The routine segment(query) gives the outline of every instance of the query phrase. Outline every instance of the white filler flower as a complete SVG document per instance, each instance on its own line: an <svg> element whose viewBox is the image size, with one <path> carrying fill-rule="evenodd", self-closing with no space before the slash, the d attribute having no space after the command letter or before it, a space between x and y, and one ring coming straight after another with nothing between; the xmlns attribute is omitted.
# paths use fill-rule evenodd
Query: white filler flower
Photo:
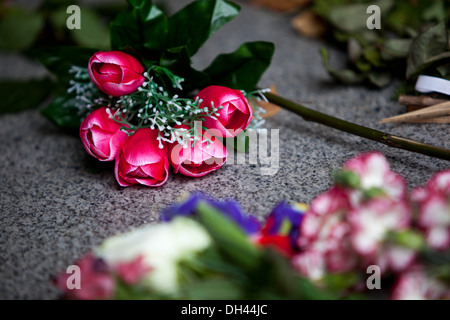
<svg viewBox="0 0 450 320"><path fill-rule="evenodd" d="M198 223L191 219L181 217L177 217L169 223L148 226L131 231L108 239L104 242L94 251L97 256L104 259L108 263L112 265L125 262L130 262L142 255L146 265L152 268L152 271L143 279L142 284L161 293L168 294L176 293L178 288L177 271L177 266L179 262L191 258L211 245L211 238L205 229Z"/></svg>

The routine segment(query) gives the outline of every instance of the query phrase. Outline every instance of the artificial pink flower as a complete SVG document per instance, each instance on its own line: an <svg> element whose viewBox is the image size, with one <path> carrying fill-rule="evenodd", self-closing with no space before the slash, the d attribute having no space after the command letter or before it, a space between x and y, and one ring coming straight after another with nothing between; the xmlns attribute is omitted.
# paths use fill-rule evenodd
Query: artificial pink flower
<svg viewBox="0 0 450 320"><path fill-rule="evenodd" d="M372 265L377 265L380 269L381 273L384 274L389 271L396 272L396 273L403 272L408 268L415 262L417 257L417 253L413 250L405 247L393 244L386 243L379 246L378 250L372 255L368 255L363 257L363 265L367 266Z"/></svg>
<svg viewBox="0 0 450 320"><path fill-rule="evenodd" d="M306 213L302 221L299 242L299 246L307 246L311 243L328 239L332 229L338 224L342 222L346 214L350 208L350 205L348 197L344 190L335 187L313 199L311 203L310 208Z"/></svg>
<svg viewBox="0 0 450 320"><path fill-rule="evenodd" d="M90 59L88 67L88 71L91 79L98 88L103 92L109 95L116 97L133 93L142 85L145 80L142 74L144 70L144 68L137 59L130 55L120 51L115 51L101 52L101 51L94 54Z"/></svg>
<svg viewBox="0 0 450 320"><path fill-rule="evenodd" d="M168 155L170 163L173 168L175 173L179 172L184 175L192 177L200 177L218 169L225 163L228 153L224 145L216 137L212 136L207 132L203 132L201 140L196 141L192 148L192 142L188 142L187 148L184 148L180 143L176 142L169 144ZM178 125L173 128L189 130L191 128L187 125ZM208 139L213 142L209 143L208 144Z"/></svg>
<svg viewBox="0 0 450 320"><path fill-rule="evenodd" d="M350 209L350 205L348 197L345 191L336 187L320 195L312 201L309 212L308 210L303 219L299 240L299 244L300 248L306 251L312 251L321 255L327 271L332 272L346 272L355 268L359 262L358 257L351 245L350 240L350 227L346 221L346 217Z"/></svg>
<svg viewBox="0 0 450 320"><path fill-rule="evenodd" d="M147 128L141 128L132 135L127 138L122 145L116 158L115 167L115 173L116 179L121 186L128 186L136 184L140 184L154 187L163 185L168 179L168 172L169 162L167 156L167 148L166 143L157 139L160 131Z"/></svg>
<svg viewBox="0 0 450 320"><path fill-rule="evenodd" d="M127 134L119 129L124 126L110 117L111 112L106 107L102 107L91 112L81 124L79 133L85 150L92 156L102 161L110 161L114 160L117 153L124 140L127 138Z"/></svg>
<svg viewBox="0 0 450 320"><path fill-rule="evenodd" d="M425 273L422 267L418 267L402 274L397 281L392 292L391 299L396 300L432 300L443 299L447 300L450 299L450 288L437 280L430 277Z"/></svg>
<svg viewBox="0 0 450 320"><path fill-rule="evenodd" d="M411 195L412 201L417 205L419 212L419 217L418 222L420 227L424 229L426 233L426 240L428 245L432 248L439 250L444 250L450 248L450 169L437 174L429 181L425 187L421 187L414 190Z"/></svg>
<svg viewBox="0 0 450 320"><path fill-rule="evenodd" d="M115 282L105 262L91 254L88 254L75 262L75 265L79 267L80 275L79 273L80 288L69 289L68 284L68 279L73 285L72 277L76 274L63 272L54 279L54 284L64 293L66 298L70 299L85 300L108 299L113 298L115 291Z"/></svg>
<svg viewBox="0 0 450 320"><path fill-rule="evenodd" d="M143 254L138 257L130 262L126 262L118 264L115 268L118 274L124 282L126 284L130 285L134 285L138 283L143 277L153 270L145 264Z"/></svg>
<svg viewBox="0 0 450 320"><path fill-rule="evenodd" d="M295 269L303 276L315 281L320 280L324 276L326 272L326 268L324 255L320 252L312 250L308 250L295 255L292 259L292 264Z"/></svg>
<svg viewBox="0 0 450 320"><path fill-rule="evenodd" d="M411 216L410 213L410 207L403 201L399 202L384 198L380 198L372 200L357 207L350 211L348 218L351 228L351 235L352 243L356 251L362 255L373 255L378 251L380 246L386 238L389 232L396 231L401 231L407 229L410 225Z"/></svg>
<svg viewBox="0 0 450 320"><path fill-rule="evenodd" d="M216 119L209 117L205 117L204 125L209 129L215 129L213 134L223 137L229 138L234 137L247 128L252 118L253 112L251 107L241 91L219 86L209 86L199 92L196 98L202 100L200 106L211 111L213 107L217 108L221 106L222 108L216 111L214 116Z"/></svg>
<svg viewBox="0 0 450 320"><path fill-rule="evenodd" d="M404 200L406 196L406 184L404 179L399 175L392 171L389 164L384 155L378 152L371 152L369 153L365 153L349 160L344 164L343 169L356 173L360 181L360 187L362 191L367 191L371 189L378 189L384 192L386 196L395 200ZM362 199L362 192L359 190L352 190L350 197L354 206L358 205Z"/></svg>

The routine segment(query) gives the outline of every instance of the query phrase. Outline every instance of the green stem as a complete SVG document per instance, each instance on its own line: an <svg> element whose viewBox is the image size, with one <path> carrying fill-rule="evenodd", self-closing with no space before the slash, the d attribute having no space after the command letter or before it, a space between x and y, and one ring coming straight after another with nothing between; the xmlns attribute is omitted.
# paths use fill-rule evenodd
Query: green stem
<svg viewBox="0 0 450 320"><path fill-rule="evenodd" d="M349 122L311 109L307 108L277 95L270 93L265 93L265 95L270 102L295 113L299 115L305 120L320 123L333 128L362 137L396 148L402 149L442 159L446 160L450 160L450 150L443 148L430 145L419 142L373 129Z"/></svg>

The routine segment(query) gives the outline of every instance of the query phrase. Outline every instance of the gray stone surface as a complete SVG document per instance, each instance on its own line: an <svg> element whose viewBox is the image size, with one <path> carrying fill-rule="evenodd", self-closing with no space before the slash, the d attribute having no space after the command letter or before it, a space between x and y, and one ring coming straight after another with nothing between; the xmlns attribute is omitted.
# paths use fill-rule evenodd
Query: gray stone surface
<svg viewBox="0 0 450 320"><path fill-rule="evenodd" d="M133 187L120 189L111 170L95 174L88 173L87 164L88 156L78 138L66 134L42 117L36 109L16 114L0 116L0 299L51 299L58 296L48 277L66 268L70 263L109 236L148 223L157 223L159 210L174 202L182 194L195 191L204 191L218 198L236 198L246 211L263 216L280 200L307 202L330 186L330 173L347 159L364 151L379 150L385 153L394 170L406 177L410 187L422 184L436 172L449 167L448 162L390 148L316 124L307 122L284 110L267 121L266 127L280 130L280 168L276 176L262 176L257 165L226 165L221 170L200 179L193 179L173 174L162 188ZM298 36L290 27L289 15L270 12L260 8L249 7L244 2L241 15L214 36L195 58L196 66L206 66L217 53L233 51L244 41L267 40L276 43L276 52L272 65L261 81L262 86L276 85L281 95L306 104L316 109L345 119L407 137L440 146L450 148L448 125L381 125L376 123L382 118L402 112L404 108L391 101L395 85L380 91L357 87L346 87L333 84L322 66L319 49L324 43ZM0 77L26 77L45 72L37 65L24 61L23 57L14 54L0 53ZM332 49L332 65L340 64L343 56ZM190 1L167 1L174 10Z"/></svg>

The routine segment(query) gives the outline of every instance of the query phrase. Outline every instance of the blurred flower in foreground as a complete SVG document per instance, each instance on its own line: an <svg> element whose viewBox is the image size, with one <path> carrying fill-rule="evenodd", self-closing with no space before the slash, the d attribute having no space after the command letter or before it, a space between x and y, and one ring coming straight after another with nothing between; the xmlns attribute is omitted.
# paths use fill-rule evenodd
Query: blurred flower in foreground
<svg viewBox="0 0 450 320"><path fill-rule="evenodd" d="M75 289L69 289L67 281L70 280L71 274L67 273L60 273L54 280L55 285L64 293L66 298L71 299L83 300L104 299L108 299L114 297L115 287L115 282L106 263L101 259L91 254L87 254L75 262L75 265L79 267L80 271L79 277L80 283L80 287Z"/></svg>
<svg viewBox="0 0 450 320"><path fill-rule="evenodd" d="M108 239L91 254L84 257L78 262L82 278L82 290L70 290L67 285L70 275L62 274L54 281L68 299L154 299L169 298L198 299L263 298L272 297L301 299L305 297L324 297L320 292L342 298L371 297L372 291L368 290L368 269L377 270L383 296L395 299L450 299L450 245L448 241L450 208L450 170L437 174L423 187L417 188L408 196L403 178L392 172L385 158L378 153L367 153L345 162L344 169L337 173L335 184L327 191L312 200L310 206L299 204L292 206L283 201L275 207L262 224L253 216L246 215L237 202L216 200L202 194L194 194L183 202L173 205L162 212L161 219L164 223L143 227Z"/></svg>
<svg viewBox="0 0 450 320"><path fill-rule="evenodd" d="M366 199L374 197L383 196L391 199L400 201L405 199L406 193L406 184L403 178L399 175L391 170L390 166L383 154L376 152L364 153L356 157L349 160L343 165L343 169L337 174L336 184L349 188L348 193L353 206L356 206Z"/></svg>
<svg viewBox="0 0 450 320"><path fill-rule="evenodd" d="M443 299L447 300L450 299L450 289L441 282L436 279L429 277L422 268L417 268L401 275L394 287L391 298L394 300L432 300Z"/></svg>
<svg viewBox="0 0 450 320"><path fill-rule="evenodd" d="M436 175L429 181L425 187L415 189L412 193L411 198L418 208L419 214L418 224L426 231L426 240L429 246L435 249L443 250L450 246L450 170L446 170Z"/></svg>
<svg viewBox="0 0 450 320"><path fill-rule="evenodd" d="M199 202L204 201L213 207L221 211L222 212L237 224L248 234L253 234L258 232L260 228L260 224L256 217L245 214L240 206L237 202L231 200L223 201L216 200L205 195L199 194L194 194L185 201L181 203L173 205L162 212L160 218L163 221L170 221L177 216L194 216L196 213L196 208Z"/></svg>
<svg viewBox="0 0 450 320"><path fill-rule="evenodd" d="M288 256L292 255L298 251L298 247L297 240L299 235L300 227L303 218L304 212L307 206L303 204L297 204L295 207L290 205L285 202L282 202L276 206L268 217L264 226L254 240L255 242L265 246L272 246Z"/></svg>
<svg viewBox="0 0 450 320"><path fill-rule="evenodd" d="M175 293L178 287L177 264L185 260L193 259L197 253L201 252L211 245L211 240L208 234L201 225L193 220L182 217L177 217L171 223L154 225L147 226L130 232L107 239L95 252L96 255L102 258L110 265L114 265L133 262L137 258L142 257L142 263L152 270L142 280L139 284L165 294Z"/></svg>
<svg viewBox="0 0 450 320"><path fill-rule="evenodd" d="M407 267L413 260L416 252L389 242L388 237L392 232L400 232L409 228L411 217L409 206L403 201L395 201L383 198L379 198L368 202L362 206L351 211L348 217L351 230L351 238L353 247L358 254L362 257L365 265L378 265L383 273L389 270L399 271Z"/></svg>

